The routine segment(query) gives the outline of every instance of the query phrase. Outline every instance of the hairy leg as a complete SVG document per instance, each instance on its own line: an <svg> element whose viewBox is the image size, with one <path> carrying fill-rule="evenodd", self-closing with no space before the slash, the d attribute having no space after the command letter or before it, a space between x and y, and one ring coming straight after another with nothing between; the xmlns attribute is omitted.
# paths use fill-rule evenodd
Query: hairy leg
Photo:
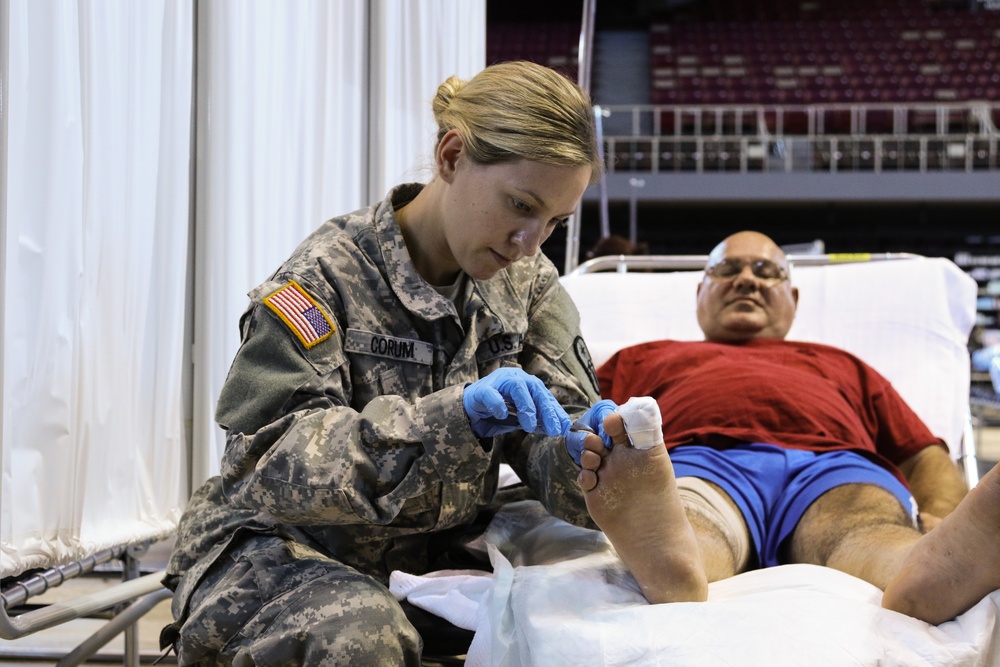
<svg viewBox="0 0 1000 667"><path fill-rule="evenodd" d="M969 609L989 593L1000 588L1000 564L995 556L1000 550L1000 464L985 475L953 511L935 528L919 539L907 556L897 576L888 583L882 603L884 607L936 624L949 620Z"/></svg>
<svg viewBox="0 0 1000 667"><path fill-rule="evenodd" d="M686 515L678 493L672 465L662 442L645 451L629 446L621 416L613 414L605 418L604 428L615 444L609 452L597 436L588 436L581 459L582 468L578 478L591 516L608 538L650 602L704 601L707 597L707 581L696 535Z"/></svg>
<svg viewBox="0 0 1000 667"><path fill-rule="evenodd" d="M833 488L821 496L806 510L792 535L788 548L788 557L791 562L824 565L849 573L883 589L899 570L905 557L921 535L894 496L878 486L867 484L849 484Z"/></svg>

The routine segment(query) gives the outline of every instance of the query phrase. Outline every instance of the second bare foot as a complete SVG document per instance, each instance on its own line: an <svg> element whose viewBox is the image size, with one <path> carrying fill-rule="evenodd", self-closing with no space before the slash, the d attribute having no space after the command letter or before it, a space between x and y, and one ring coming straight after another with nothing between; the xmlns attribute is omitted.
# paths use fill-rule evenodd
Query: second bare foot
<svg viewBox="0 0 1000 667"><path fill-rule="evenodd" d="M966 611L991 592L1000 588L1000 564L995 556L1000 552L1000 465L993 468L947 517L936 527L918 540L907 557L901 570L886 588L882 603L883 607L906 614L933 624L945 622Z"/></svg>

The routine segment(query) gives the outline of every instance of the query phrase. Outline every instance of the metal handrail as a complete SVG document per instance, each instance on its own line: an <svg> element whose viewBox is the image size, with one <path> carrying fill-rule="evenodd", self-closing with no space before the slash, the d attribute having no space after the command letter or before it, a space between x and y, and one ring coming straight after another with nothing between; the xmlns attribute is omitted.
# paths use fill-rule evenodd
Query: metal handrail
<svg viewBox="0 0 1000 667"><path fill-rule="evenodd" d="M729 173L770 172L872 172L917 171L921 173L949 171L973 171L979 169L1000 169L1000 140L995 135L965 134L911 135L860 134L852 135L792 135L765 137L717 135L644 135L638 136L604 135L609 155L616 155L618 146L626 145L629 159L649 163L641 168L622 168L613 160L608 161L608 173L696 173L725 172ZM663 157L670 152L687 151L677 156ZM709 157L710 149L719 152L715 159ZM976 156L979 150L986 150L985 157ZM757 160L751 168L750 159Z"/></svg>
<svg viewBox="0 0 1000 667"><path fill-rule="evenodd" d="M1000 101L965 101L961 102L932 102L775 104L752 103L738 104L604 104L603 109L613 128L628 126L625 132L610 131L606 133L625 136L639 136L651 134L665 137L702 135L703 119L714 120L716 129L723 119L735 121L732 130L725 136L737 137L741 136L770 138L788 136L824 136L830 134L825 127L828 114L850 114L851 134L867 134L868 113L891 113L893 135L928 134L925 128L910 128L909 113L922 114L923 119L933 115L934 131L930 134L945 134L952 123L962 120L979 128L975 135L995 137L998 133L992 114L1000 110ZM794 116L806 117L806 132L786 133L785 120ZM674 124L673 131L664 132L662 122L665 117L672 117ZM774 119L774 130L768 127L768 118ZM692 129L688 132L683 129L688 126Z"/></svg>

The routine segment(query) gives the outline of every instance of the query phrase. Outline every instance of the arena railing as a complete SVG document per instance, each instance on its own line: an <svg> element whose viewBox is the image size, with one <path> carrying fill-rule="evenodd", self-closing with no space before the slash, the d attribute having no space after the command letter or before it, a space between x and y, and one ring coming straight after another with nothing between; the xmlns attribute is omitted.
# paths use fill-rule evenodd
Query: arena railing
<svg viewBox="0 0 1000 667"><path fill-rule="evenodd" d="M602 106L599 113L609 172L726 171L893 171L984 170L1000 169L1000 136L995 125L1000 116L1000 104L981 102L938 104L878 104L774 106L764 105L688 106L649 105Z"/></svg>

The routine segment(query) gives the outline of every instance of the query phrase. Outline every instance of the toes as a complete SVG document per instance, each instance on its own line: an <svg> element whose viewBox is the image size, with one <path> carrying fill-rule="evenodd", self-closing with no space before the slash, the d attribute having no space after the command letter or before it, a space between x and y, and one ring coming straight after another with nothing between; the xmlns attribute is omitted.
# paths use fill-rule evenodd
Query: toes
<svg viewBox="0 0 1000 667"><path fill-rule="evenodd" d="M622 444L628 442L628 438L622 417L616 413L611 413L606 416L603 423L604 429L608 436L611 437L613 444Z"/></svg>
<svg viewBox="0 0 1000 667"><path fill-rule="evenodd" d="M581 463L581 467L587 470L595 471L599 469L603 458L600 454L585 449L581 454L580 463Z"/></svg>
<svg viewBox="0 0 1000 667"><path fill-rule="evenodd" d="M597 486L598 480L596 473L592 470L586 469L582 469L578 474L577 482L584 492L588 492L592 490Z"/></svg>
<svg viewBox="0 0 1000 667"><path fill-rule="evenodd" d="M600 436L593 434L588 434L583 443L584 451L589 451L599 456L606 456L607 448Z"/></svg>

